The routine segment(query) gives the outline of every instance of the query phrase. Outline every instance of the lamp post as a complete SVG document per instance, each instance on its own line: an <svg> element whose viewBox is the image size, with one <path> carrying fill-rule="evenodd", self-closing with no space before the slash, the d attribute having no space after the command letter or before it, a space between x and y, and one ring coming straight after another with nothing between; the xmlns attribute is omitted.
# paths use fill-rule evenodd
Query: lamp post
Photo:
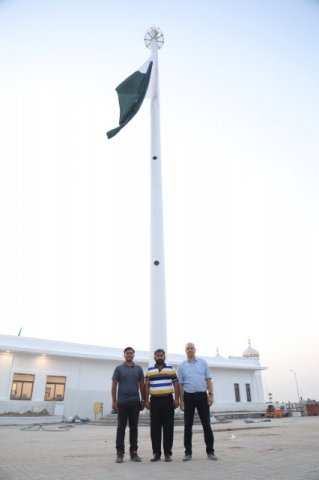
<svg viewBox="0 0 319 480"><path fill-rule="evenodd" d="M292 369L289 370L293 373L293 374L295 378L296 387L298 399L298 402L300 405L301 408L301 403L299 391L297 377L296 372Z"/></svg>

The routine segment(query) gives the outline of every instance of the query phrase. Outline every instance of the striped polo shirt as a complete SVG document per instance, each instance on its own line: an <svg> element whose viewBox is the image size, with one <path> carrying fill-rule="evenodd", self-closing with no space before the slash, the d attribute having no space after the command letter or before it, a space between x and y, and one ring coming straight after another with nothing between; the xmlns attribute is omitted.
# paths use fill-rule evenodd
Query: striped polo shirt
<svg viewBox="0 0 319 480"><path fill-rule="evenodd" d="M156 365L148 368L145 379L146 382L149 382L150 392L150 396L166 396L172 394L174 391L173 383L178 381L176 372L173 366L164 364L162 369L159 369Z"/></svg>

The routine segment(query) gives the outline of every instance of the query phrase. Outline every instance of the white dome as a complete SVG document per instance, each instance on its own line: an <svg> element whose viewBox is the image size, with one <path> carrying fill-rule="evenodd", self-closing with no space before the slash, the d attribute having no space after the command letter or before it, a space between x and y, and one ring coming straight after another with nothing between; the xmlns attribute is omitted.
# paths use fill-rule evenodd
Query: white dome
<svg viewBox="0 0 319 480"><path fill-rule="evenodd" d="M219 349L217 346L216 350L216 354L214 358L217 360L222 359L224 358L220 355L219 350Z"/></svg>
<svg viewBox="0 0 319 480"><path fill-rule="evenodd" d="M250 340L248 342L248 348L243 352L242 356L246 358L259 358L259 352L253 348L251 347Z"/></svg>

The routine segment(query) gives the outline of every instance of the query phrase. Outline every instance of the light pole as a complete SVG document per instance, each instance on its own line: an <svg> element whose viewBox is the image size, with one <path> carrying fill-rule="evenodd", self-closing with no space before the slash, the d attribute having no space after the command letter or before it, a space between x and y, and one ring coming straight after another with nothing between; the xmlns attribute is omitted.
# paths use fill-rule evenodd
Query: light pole
<svg viewBox="0 0 319 480"><path fill-rule="evenodd" d="M299 391L297 377L296 372L292 369L289 370L294 374L295 379L296 387L298 398L298 403L301 404Z"/></svg>

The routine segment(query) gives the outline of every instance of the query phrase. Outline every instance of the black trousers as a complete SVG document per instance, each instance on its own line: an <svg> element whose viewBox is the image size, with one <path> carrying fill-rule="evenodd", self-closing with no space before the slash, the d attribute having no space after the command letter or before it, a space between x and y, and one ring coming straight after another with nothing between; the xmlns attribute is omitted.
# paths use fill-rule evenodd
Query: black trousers
<svg viewBox="0 0 319 480"><path fill-rule="evenodd" d="M172 455L172 451L174 430L174 401L172 395L167 395L169 396L161 397L151 396L150 418L151 420L151 437L153 454L161 455L162 431L163 429L163 445L164 455Z"/></svg>
<svg viewBox="0 0 319 480"><path fill-rule="evenodd" d="M130 452L137 451L138 445L137 443L138 439L138 421L140 409L140 402L130 402L126 403L118 404L118 422L116 440L116 448L118 453L123 453L124 455L125 449L125 432L128 420L129 424L129 432Z"/></svg>
<svg viewBox="0 0 319 480"><path fill-rule="evenodd" d="M214 438L210 423L210 412L206 392L188 393L184 391L184 440L185 454L192 454L192 429L195 411L196 408L200 418L204 433L204 438L206 446L206 453L214 453Z"/></svg>

